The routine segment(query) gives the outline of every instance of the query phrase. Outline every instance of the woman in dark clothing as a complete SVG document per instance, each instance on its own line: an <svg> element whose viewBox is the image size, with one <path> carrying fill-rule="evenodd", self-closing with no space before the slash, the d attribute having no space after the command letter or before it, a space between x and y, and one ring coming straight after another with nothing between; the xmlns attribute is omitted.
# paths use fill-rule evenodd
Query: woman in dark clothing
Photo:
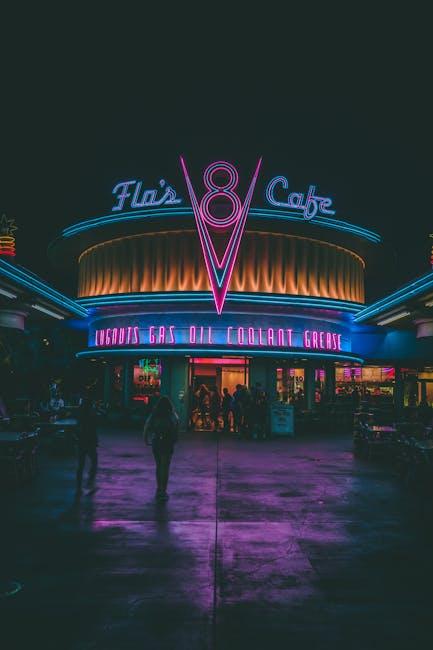
<svg viewBox="0 0 433 650"><path fill-rule="evenodd" d="M95 410L90 399L84 398L77 413L78 426L77 429L78 455L77 482L77 492L81 492L83 474L86 456L89 457L91 464L88 477L88 487L92 487L97 471L97 447L98 443L97 432L97 419Z"/></svg>
<svg viewBox="0 0 433 650"><path fill-rule="evenodd" d="M239 435L240 435L242 431L243 419L243 411L242 388L243 388L241 384L237 384L236 389L233 394L233 405L234 427L234 432Z"/></svg>
<svg viewBox="0 0 433 650"><path fill-rule="evenodd" d="M210 392L207 387L203 384L200 388L197 395L199 412L201 420L201 424L202 428L209 428L210 426L209 418L210 398Z"/></svg>
<svg viewBox="0 0 433 650"><path fill-rule="evenodd" d="M221 397L216 386L213 386L211 390L210 397L210 417L214 425L214 431L218 431L219 427L219 418L221 410Z"/></svg>
<svg viewBox="0 0 433 650"><path fill-rule="evenodd" d="M222 409L222 413L224 425L224 432L230 432L230 415L233 411L233 399L229 392L227 388L223 388Z"/></svg>
<svg viewBox="0 0 433 650"><path fill-rule="evenodd" d="M179 424L178 417L169 398L163 395L157 403L145 424L143 432L146 444L151 444L156 466L156 479L157 485L156 498L160 500L168 500L167 488L170 465L174 449L174 445L178 438L178 432Z"/></svg>
<svg viewBox="0 0 433 650"><path fill-rule="evenodd" d="M352 392L351 396L353 411L356 412L359 410L361 398L358 388L355 386Z"/></svg>
<svg viewBox="0 0 433 650"><path fill-rule="evenodd" d="M242 425L242 434L247 438L251 438L252 434L253 422L253 403L252 396L250 391L246 385L243 385L241 391L241 398L243 418Z"/></svg>

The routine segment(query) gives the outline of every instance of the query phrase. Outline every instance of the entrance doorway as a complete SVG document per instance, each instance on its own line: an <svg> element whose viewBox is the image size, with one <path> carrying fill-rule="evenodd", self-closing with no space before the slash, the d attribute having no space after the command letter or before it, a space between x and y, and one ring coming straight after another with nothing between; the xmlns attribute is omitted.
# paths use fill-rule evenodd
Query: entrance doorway
<svg viewBox="0 0 433 650"><path fill-rule="evenodd" d="M221 401L224 388L232 395L238 384L249 386L249 359L245 357L215 358L189 358L189 420L190 428L197 431L221 429L224 425L222 417Z"/></svg>

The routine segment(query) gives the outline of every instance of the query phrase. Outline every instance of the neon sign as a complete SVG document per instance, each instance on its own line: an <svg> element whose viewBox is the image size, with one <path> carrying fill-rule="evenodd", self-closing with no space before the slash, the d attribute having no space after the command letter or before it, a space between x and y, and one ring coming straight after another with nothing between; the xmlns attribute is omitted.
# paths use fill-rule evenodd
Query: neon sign
<svg viewBox="0 0 433 650"><path fill-rule="evenodd" d="M205 262L214 298L217 313L221 315L237 256L262 159L259 159L243 204L236 191L239 178L236 168L228 162L214 162L207 167L203 175L204 185L207 191L199 203L188 173L184 159L181 156L180 160L192 205ZM217 254L210 232L230 232L229 239L222 257ZM230 213L220 219L209 210L211 204L218 198L227 200L231 207ZM218 175L226 178L225 182L219 182L215 180Z"/></svg>
<svg viewBox="0 0 433 650"><path fill-rule="evenodd" d="M150 346L173 345L204 345L208 346L217 345L252 347L302 348L306 350L318 350L338 352L342 352L342 334L325 330L307 329L296 331L292 328L239 326L233 325L221 328L191 324L185 327L165 325L152 325L142 328L131 326L96 329L94 335L94 346L99 347L125 346L138 344Z"/></svg>
<svg viewBox="0 0 433 650"><path fill-rule="evenodd" d="M275 188L280 184L283 190L288 190L288 180L283 176L277 176L268 183L266 190L266 198L270 205L278 207L288 208L292 210L298 210L302 213L305 220L310 220L318 214L327 215L334 215L336 211L329 208L332 204L332 199L315 195L316 187L310 184L306 198L304 193L296 192L288 193L286 202L275 199Z"/></svg>
<svg viewBox="0 0 433 650"><path fill-rule="evenodd" d="M128 326L126 327L115 327L96 330L95 337L95 345L98 346L125 345L135 344L139 343L139 327Z"/></svg>
<svg viewBox="0 0 433 650"><path fill-rule="evenodd" d="M14 219L8 219L6 215L7 214L3 214L0 220L0 256L4 256L15 257L16 253L15 244L15 237L13 233L17 230Z"/></svg>
<svg viewBox="0 0 433 650"><path fill-rule="evenodd" d="M160 179L159 184L160 188L164 191L161 197L157 198L158 189L142 189L142 182L134 180L126 181L119 183L113 188L112 193L116 195L118 202L112 209L112 211L120 211L124 209L126 199L133 196L129 203L131 208L155 207L163 205L177 205L181 203L183 199L177 198L176 191L169 185L167 185L165 179ZM134 184L135 186L133 193L132 191Z"/></svg>
<svg viewBox="0 0 433 650"><path fill-rule="evenodd" d="M161 365L159 359L150 359L147 358L139 360L138 365L145 375L154 374L161 374Z"/></svg>

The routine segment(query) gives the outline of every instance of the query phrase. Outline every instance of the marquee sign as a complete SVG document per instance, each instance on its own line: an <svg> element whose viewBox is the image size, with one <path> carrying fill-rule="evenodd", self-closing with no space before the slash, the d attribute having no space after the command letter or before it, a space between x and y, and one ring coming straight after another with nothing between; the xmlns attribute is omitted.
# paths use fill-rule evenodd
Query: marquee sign
<svg viewBox="0 0 433 650"><path fill-rule="evenodd" d="M297 332L290 328L262 328L229 326L223 329L210 326L192 325L184 328L180 328L173 325L158 324L143 328L130 325L119 327L96 329L94 335L94 347L107 347L131 345L159 346L164 345L218 345L254 347L301 348L308 350L319 350L337 352L342 351L342 334L325 330L305 330Z"/></svg>
<svg viewBox="0 0 433 650"><path fill-rule="evenodd" d="M338 353L351 351L350 332L345 326L334 322L310 317L271 315L254 317L243 314L234 315L224 314L217 318L208 314L192 316L188 314L172 314L168 317L164 314L142 314L134 316L111 316L98 319L89 326L89 348L110 348L140 346L148 349L186 347L193 349L200 346L220 348L226 348L229 353L232 348L258 349L299 350Z"/></svg>
<svg viewBox="0 0 433 650"><path fill-rule="evenodd" d="M237 170L233 164L223 161L211 163L203 172L203 184L205 191L199 199L191 179L185 160L180 156L180 163L189 195L217 313L221 314L237 257L263 158L258 160L245 195L242 200L237 191L239 176ZM332 199L316 194L316 186L310 185L307 193L295 192L288 193L288 179L283 176L276 176L267 183L264 197L271 206L285 209L296 215L301 215L308 221L319 215L334 215L335 211L331 209ZM120 182L113 189L117 202L112 208L112 212L128 209L150 208L180 205L182 201L176 191L161 178L158 189L143 189L142 181L132 180ZM215 208L223 199L229 207L227 213L221 216ZM222 235L226 236L225 246L221 246ZM218 239L219 246L214 245Z"/></svg>

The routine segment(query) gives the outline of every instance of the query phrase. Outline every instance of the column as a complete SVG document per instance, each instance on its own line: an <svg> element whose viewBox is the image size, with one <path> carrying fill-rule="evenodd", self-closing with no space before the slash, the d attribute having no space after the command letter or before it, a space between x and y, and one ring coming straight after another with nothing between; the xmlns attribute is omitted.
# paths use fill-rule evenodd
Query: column
<svg viewBox="0 0 433 650"><path fill-rule="evenodd" d="M421 400L419 400L423 403L426 403L427 399L427 388L426 381L424 380L420 380L420 384Z"/></svg>
<svg viewBox="0 0 433 650"><path fill-rule="evenodd" d="M290 368L285 364L283 364L282 371L282 394L281 392L283 402L288 402L289 400L289 378Z"/></svg>
<svg viewBox="0 0 433 650"><path fill-rule="evenodd" d="M395 367L395 380L393 397L394 407L398 412L402 410L404 406L404 383L401 368Z"/></svg>
<svg viewBox="0 0 433 650"><path fill-rule="evenodd" d="M253 389L258 381L267 394L270 400L274 400L276 392L276 364L272 359L260 358L250 358L249 375L249 387Z"/></svg>
<svg viewBox="0 0 433 650"><path fill-rule="evenodd" d="M416 407L418 402L418 382L416 376L411 376L407 379L408 385L408 407Z"/></svg>
<svg viewBox="0 0 433 650"><path fill-rule="evenodd" d="M161 356L161 378L160 389L161 395L165 395L171 398L171 377L172 361L172 357Z"/></svg>
<svg viewBox="0 0 433 650"><path fill-rule="evenodd" d="M186 429L188 421L188 359L182 356L178 357L162 357L161 394L169 397L180 419L180 426L182 430Z"/></svg>
<svg viewBox="0 0 433 650"><path fill-rule="evenodd" d="M308 363L305 368L305 379L304 383L305 399L306 410L313 410L315 407L315 368L313 363Z"/></svg>
<svg viewBox="0 0 433 650"><path fill-rule="evenodd" d="M132 387L133 375L133 363L129 359L124 362L123 369L123 406L127 409L130 405Z"/></svg>
<svg viewBox="0 0 433 650"><path fill-rule="evenodd" d="M112 372L112 368L109 361L104 365L103 384L103 401L106 406L110 403L111 394Z"/></svg>
<svg viewBox="0 0 433 650"><path fill-rule="evenodd" d="M272 402L277 399L277 364L273 359L268 359L266 367L266 376L265 389L268 395L269 401Z"/></svg>
<svg viewBox="0 0 433 650"><path fill-rule="evenodd" d="M329 404L335 402L335 385L336 381L335 364L332 362L327 362L325 366L325 401Z"/></svg>

